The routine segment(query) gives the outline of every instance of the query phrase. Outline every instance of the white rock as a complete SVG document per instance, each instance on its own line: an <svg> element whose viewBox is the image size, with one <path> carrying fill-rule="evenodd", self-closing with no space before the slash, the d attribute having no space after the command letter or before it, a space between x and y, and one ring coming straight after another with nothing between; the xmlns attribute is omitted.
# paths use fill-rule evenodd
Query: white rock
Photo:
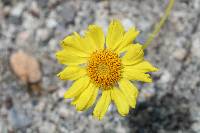
<svg viewBox="0 0 200 133"><path fill-rule="evenodd" d="M187 51L183 48L179 48L181 49L177 49L173 54L173 57L178 60L181 61L185 58Z"/></svg>
<svg viewBox="0 0 200 133"><path fill-rule="evenodd" d="M47 115L49 119L49 121L53 122L54 123L58 123L60 119L59 115L56 113L48 113L48 115Z"/></svg>
<svg viewBox="0 0 200 133"><path fill-rule="evenodd" d="M49 18L51 19L47 19L46 24L48 28L54 28L59 24L54 20L56 19Z"/></svg>
<svg viewBox="0 0 200 133"><path fill-rule="evenodd" d="M123 18L122 23L126 30L127 30L133 26L134 26L134 25L130 19L124 19Z"/></svg>
<svg viewBox="0 0 200 133"><path fill-rule="evenodd" d="M68 118L70 114L69 110L66 108L62 107L60 108L58 114L59 112L60 117L64 118Z"/></svg>
<svg viewBox="0 0 200 133"><path fill-rule="evenodd" d="M56 47L57 45L58 47L58 41L55 39L51 39L49 42L49 46L51 51L55 51Z"/></svg>
<svg viewBox="0 0 200 133"><path fill-rule="evenodd" d="M39 128L39 132L42 133L55 133L56 131L56 126L53 124L48 122L44 122Z"/></svg>
<svg viewBox="0 0 200 133"><path fill-rule="evenodd" d="M127 133L126 128L122 126L118 126L116 130L116 133Z"/></svg>
<svg viewBox="0 0 200 133"><path fill-rule="evenodd" d="M31 3L30 10L33 16L38 17L39 17L40 14L40 10L38 5L36 1L34 1Z"/></svg>
<svg viewBox="0 0 200 133"><path fill-rule="evenodd" d="M200 132L200 128L199 124L200 126L200 122L197 122L193 124L192 127L193 130L198 133Z"/></svg>
<svg viewBox="0 0 200 133"><path fill-rule="evenodd" d="M168 71L164 71L161 77L160 82L164 83L168 83L171 77L171 75Z"/></svg>
<svg viewBox="0 0 200 133"><path fill-rule="evenodd" d="M35 110L40 112L44 111L44 109L46 106L46 101L44 100L40 101L39 103L35 108Z"/></svg>
<svg viewBox="0 0 200 133"><path fill-rule="evenodd" d="M38 29L37 32L36 36L39 42L40 41L45 41L49 38L50 34L50 31L49 30L45 28L40 28L42 29Z"/></svg>
<svg viewBox="0 0 200 133"><path fill-rule="evenodd" d="M27 45L27 41L28 42L32 39L31 36L31 32L25 31L21 31L23 32L19 32L17 35L16 40L16 44L20 46L22 46Z"/></svg>
<svg viewBox="0 0 200 133"><path fill-rule="evenodd" d="M21 15L23 11L25 6L24 3L18 3L11 11L11 15L17 17L21 16Z"/></svg>
<svg viewBox="0 0 200 133"><path fill-rule="evenodd" d="M57 91L57 95L59 98L63 98L64 96L65 91L66 93L66 89L62 88Z"/></svg>

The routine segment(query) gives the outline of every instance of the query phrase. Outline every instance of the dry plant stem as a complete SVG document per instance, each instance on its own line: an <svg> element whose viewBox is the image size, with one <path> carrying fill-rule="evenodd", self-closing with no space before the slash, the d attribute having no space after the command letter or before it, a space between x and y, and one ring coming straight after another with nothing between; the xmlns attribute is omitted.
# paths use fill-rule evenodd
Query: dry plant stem
<svg viewBox="0 0 200 133"><path fill-rule="evenodd" d="M170 0L168 5L165 11L165 12L164 16L160 19L159 23L156 24L154 30L150 35L145 43L144 42L143 49L144 49L148 47L148 46L153 40L159 32L161 28L164 24L166 20L170 14L171 11L173 7L175 0Z"/></svg>

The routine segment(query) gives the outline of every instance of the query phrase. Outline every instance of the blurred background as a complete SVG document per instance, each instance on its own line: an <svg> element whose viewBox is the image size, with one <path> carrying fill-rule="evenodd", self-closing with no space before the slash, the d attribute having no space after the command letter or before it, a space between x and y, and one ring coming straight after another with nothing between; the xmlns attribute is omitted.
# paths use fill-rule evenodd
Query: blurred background
<svg viewBox="0 0 200 133"><path fill-rule="evenodd" d="M55 52L59 50L59 41L74 31L81 33L86 29L89 24L96 23L103 27L106 33L109 22L114 18L120 19L127 30L130 26L136 26L141 32L140 36L137 38L137 42L144 43L155 24L163 14L165 8L169 0L0 0L0 133L200 133L200 29L200 0L176 0L174 8L168 20L159 35L149 47L145 51L145 58L160 68L159 72L152 73L154 82L150 84L139 83L140 93L136 109L131 111L127 117L120 117L117 112L115 107L111 106L106 116L102 121L98 121L92 118L92 109L85 112L77 112L71 104L62 98L65 91L70 85L68 82L59 80L56 75L64 66L58 64L55 58Z"/></svg>

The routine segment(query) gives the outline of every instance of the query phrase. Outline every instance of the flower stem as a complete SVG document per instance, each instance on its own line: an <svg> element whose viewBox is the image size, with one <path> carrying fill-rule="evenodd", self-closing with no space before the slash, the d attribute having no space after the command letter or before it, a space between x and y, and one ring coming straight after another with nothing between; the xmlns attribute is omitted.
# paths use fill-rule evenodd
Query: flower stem
<svg viewBox="0 0 200 133"><path fill-rule="evenodd" d="M149 36L146 42L144 43L143 48L144 49L148 47L148 46L153 40L159 32L161 28L170 14L171 11L173 7L175 0L170 0L168 5L165 11L165 12L164 16L160 19L159 23L156 24L154 30Z"/></svg>

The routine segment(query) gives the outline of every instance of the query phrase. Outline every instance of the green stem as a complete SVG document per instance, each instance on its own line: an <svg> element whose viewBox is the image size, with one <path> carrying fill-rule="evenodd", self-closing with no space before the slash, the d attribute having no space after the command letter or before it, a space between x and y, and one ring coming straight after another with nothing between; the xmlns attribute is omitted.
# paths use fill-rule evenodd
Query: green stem
<svg viewBox="0 0 200 133"><path fill-rule="evenodd" d="M144 49L148 47L148 46L153 40L159 32L161 28L170 14L171 11L173 7L175 0L170 0L170 1L165 11L165 12L164 16L160 19L159 23L156 24L154 30L150 35L145 43L144 42L143 49Z"/></svg>

